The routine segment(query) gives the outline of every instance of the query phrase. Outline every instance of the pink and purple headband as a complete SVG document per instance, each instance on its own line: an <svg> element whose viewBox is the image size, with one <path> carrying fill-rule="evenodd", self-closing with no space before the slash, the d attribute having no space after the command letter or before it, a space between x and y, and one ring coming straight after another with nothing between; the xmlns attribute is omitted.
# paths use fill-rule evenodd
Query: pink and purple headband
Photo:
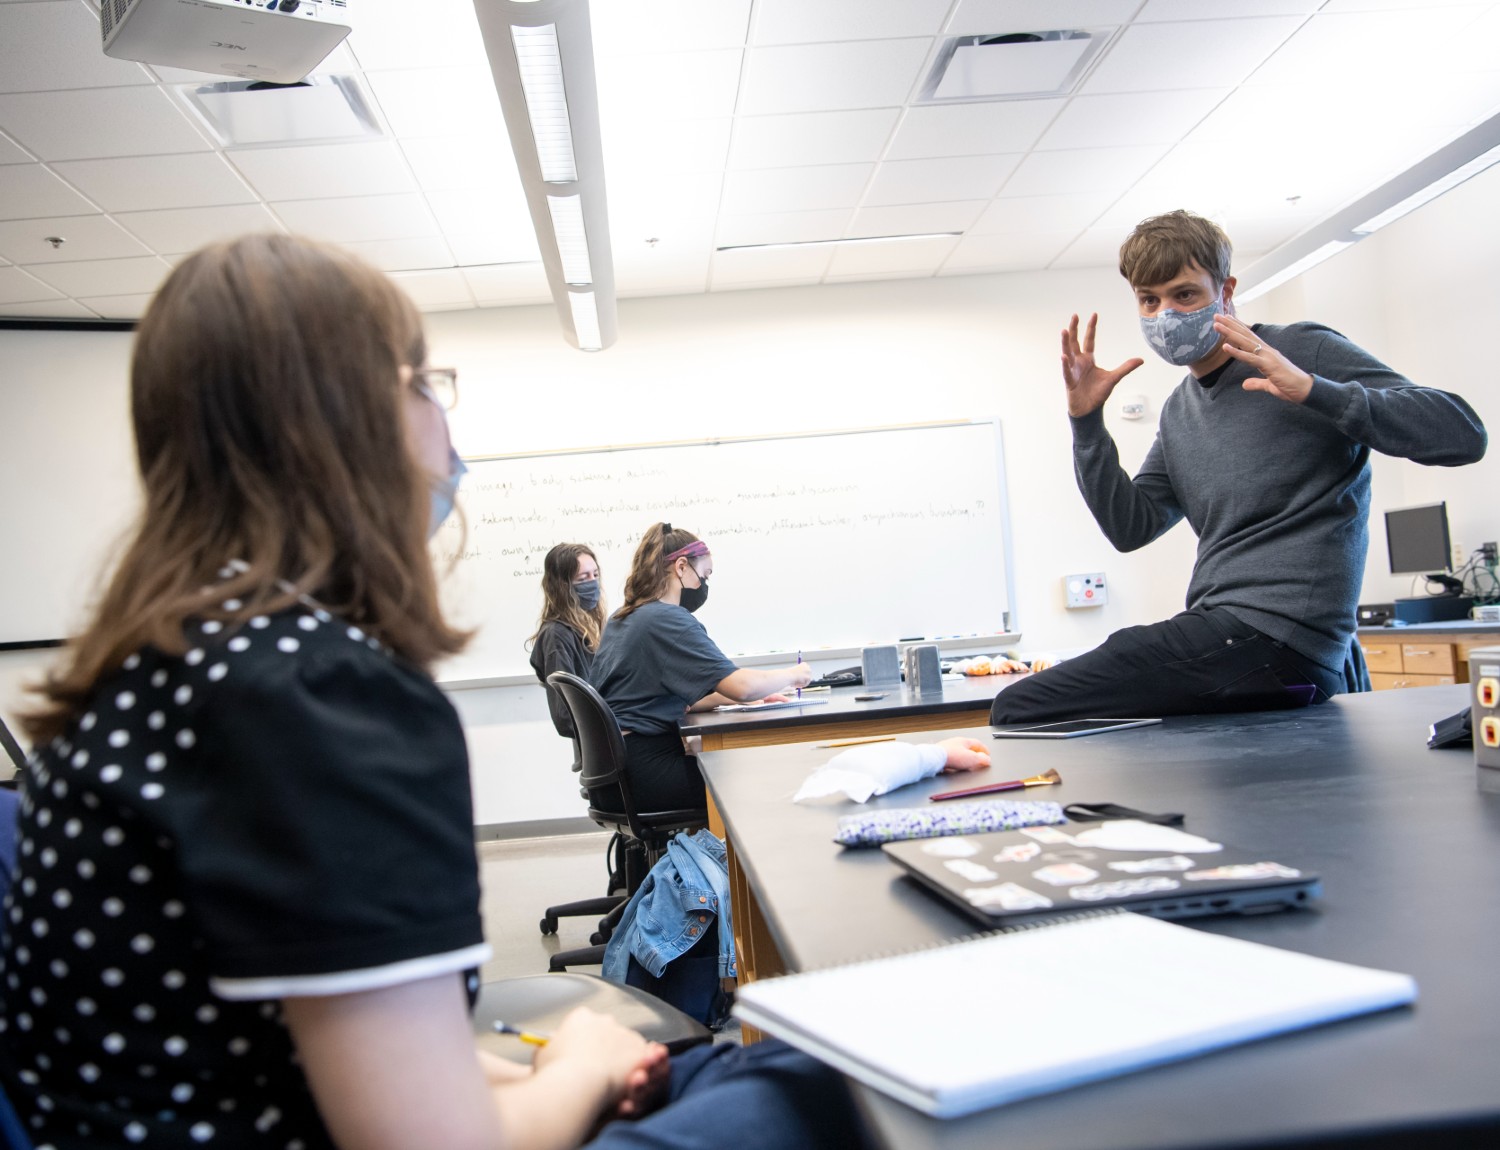
<svg viewBox="0 0 1500 1150"><path fill-rule="evenodd" d="M696 540L664 556L664 563L670 564L680 557L695 557L708 554L709 550L707 544L700 540ZM663 524L663 535L670 533L672 529L670 524Z"/></svg>

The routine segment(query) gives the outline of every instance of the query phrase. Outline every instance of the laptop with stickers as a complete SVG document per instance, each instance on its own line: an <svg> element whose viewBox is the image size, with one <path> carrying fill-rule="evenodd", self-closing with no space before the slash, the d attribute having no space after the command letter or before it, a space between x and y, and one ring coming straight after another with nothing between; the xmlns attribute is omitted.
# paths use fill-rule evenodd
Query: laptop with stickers
<svg viewBox="0 0 1500 1150"><path fill-rule="evenodd" d="M1131 820L1112 820L885 843L881 849L916 880L982 922L995 926L1041 919L1081 910L1113 906L1161 918L1275 911L1306 904L1322 892L1318 875L1271 855L1254 854L1175 828Z"/></svg>

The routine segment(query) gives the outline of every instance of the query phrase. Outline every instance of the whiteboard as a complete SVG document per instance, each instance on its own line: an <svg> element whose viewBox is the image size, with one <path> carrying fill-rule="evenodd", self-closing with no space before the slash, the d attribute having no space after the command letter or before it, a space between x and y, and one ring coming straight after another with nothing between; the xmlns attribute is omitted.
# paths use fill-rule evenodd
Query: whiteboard
<svg viewBox="0 0 1500 1150"><path fill-rule="evenodd" d="M543 556L557 542L586 543L597 553L607 608L618 608L631 558L644 531L659 520L693 532L708 542L715 562L708 601L697 616L730 658L778 652L815 658L818 650L898 641L999 634L1015 627L1003 447L997 419L901 427L845 430L764 438L725 439L471 459L458 498L464 521L452 516L434 541L445 609L454 623L477 630L469 649L437 670L444 682L531 675L523 642L537 629Z"/></svg>

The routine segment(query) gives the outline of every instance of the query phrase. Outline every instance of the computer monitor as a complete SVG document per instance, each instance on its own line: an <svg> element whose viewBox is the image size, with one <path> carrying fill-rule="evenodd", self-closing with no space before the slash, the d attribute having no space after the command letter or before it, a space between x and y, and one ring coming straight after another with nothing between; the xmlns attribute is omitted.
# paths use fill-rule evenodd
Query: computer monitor
<svg viewBox="0 0 1500 1150"><path fill-rule="evenodd" d="M1428 574L1448 571L1451 560L1451 545L1445 502L1430 505L1386 511L1385 517L1390 570L1392 574Z"/></svg>

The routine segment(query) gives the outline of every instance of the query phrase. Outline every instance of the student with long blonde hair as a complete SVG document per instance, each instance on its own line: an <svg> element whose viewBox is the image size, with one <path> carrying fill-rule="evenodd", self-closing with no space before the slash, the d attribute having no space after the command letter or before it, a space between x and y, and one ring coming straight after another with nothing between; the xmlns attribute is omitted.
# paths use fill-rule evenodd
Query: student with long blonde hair
<svg viewBox="0 0 1500 1150"><path fill-rule="evenodd" d="M575 1147L597 1132L596 1147L843 1145L858 1137L837 1077L786 1049L701 1048L675 1060L610 1019L579 1010L562 1022L528 1068L478 1056L465 997L489 951L482 935L467 756L458 717L427 669L466 641L442 619L425 541L449 509L460 472L439 400L452 393L453 373L428 367L418 313L387 278L341 251L282 236L255 236L192 254L169 275L138 328L131 371L131 407L145 511L96 611L27 721L37 750L21 775L18 865L5 919L0 1007L0 1085L39 1150L99 1150L123 1146L373 1150ZM629 1126L610 1119L640 1117L670 1093L670 1106Z"/></svg>
<svg viewBox="0 0 1500 1150"><path fill-rule="evenodd" d="M528 641L531 647L530 664L542 684L552 672L563 671L587 679L601 638L606 615L600 584L600 571L596 556L586 544L562 543L551 548L544 559L542 587L544 603L537 630ZM574 733L572 718L561 696L548 688L548 709L558 734L571 739Z"/></svg>

